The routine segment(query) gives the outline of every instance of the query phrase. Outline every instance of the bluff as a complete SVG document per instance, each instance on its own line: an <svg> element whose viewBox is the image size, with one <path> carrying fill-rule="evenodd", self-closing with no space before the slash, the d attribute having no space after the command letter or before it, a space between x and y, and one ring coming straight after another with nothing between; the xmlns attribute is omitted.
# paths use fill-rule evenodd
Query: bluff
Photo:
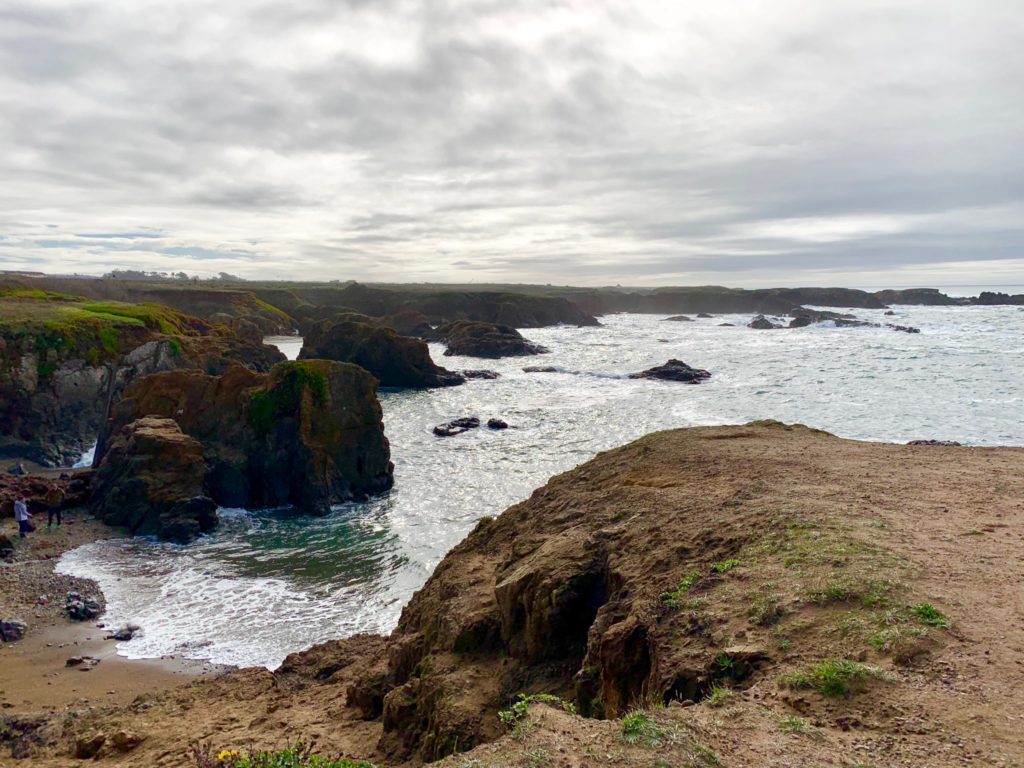
<svg viewBox="0 0 1024 768"><path fill-rule="evenodd" d="M109 405L117 400L126 383L138 376L162 370L190 368L218 374L237 362L263 372L285 357L275 349L238 338L231 330L159 305L93 301L12 286L0 289L0 456L24 457L53 467L76 459L95 442Z"/></svg>
<svg viewBox="0 0 1024 768"><path fill-rule="evenodd" d="M206 493L221 506L256 508L291 505L314 514L325 514L331 505L381 492L392 486L393 471L374 377L358 366L323 360L278 363L266 375L236 365L219 377L182 369L138 378L126 387L123 399L114 406L97 448L97 464L101 465L114 437L132 422L151 415L175 420L186 435L200 442L207 467Z"/></svg>
<svg viewBox="0 0 1024 768"><path fill-rule="evenodd" d="M323 321L307 327L299 359L325 359L356 364L367 370L385 387L408 388L426 388L450 386L464 383L464 377L436 365L431 358L426 343L418 339L401 336L390 328L377 324L369 318L356 317L338 322Z"/></svg>

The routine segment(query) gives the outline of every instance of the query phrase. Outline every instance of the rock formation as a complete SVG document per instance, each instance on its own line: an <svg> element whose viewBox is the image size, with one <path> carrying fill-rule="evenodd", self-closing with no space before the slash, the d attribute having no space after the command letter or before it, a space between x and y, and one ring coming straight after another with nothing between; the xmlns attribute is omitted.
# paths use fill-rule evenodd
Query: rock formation
<svg viewBox="0 0 1024 768"><path fill-rule="evenodd" d="M773 322L764 316L763 315L759 315L748 323L747 327L760 330L780 329L782 326Z"/></svg>
<svg viewBox="0 0 1024 768"><path fill-rule="evenodd" d="M493 359L512 356L527 356L548 353L546 348L528 341L515 329L509 326L484 322L461 321L437 328L447 348L444 354L449 357L453 355L487 358Z"/></svg>
<svg viewBox="0 0 1024 768"><path fill-rule="evenodd" d="M670 359L665 364L651 368L641 372L630 374L629 379L655 379L682 382L692 384L697 384L711 377L711 373L705 370L694 368L682 361L675 359Z"/></svg>
<svg viewBox="0 0 1024 768"><path fill-rule="evenodd" d="M170 371L136 379L126 388L124 397L114 408L97 450L97 462L101 462L113 436L133 421L152 415L174 419L184 433L200 441L209 471L206 481L207 494L222 506L257 508L292 504L310 513L325 514L331 505L385 491L393 481L388 442L383 433L382 414L376 395L376 380L359 366L331 361L315 360L279 363L266 375L237 365L218 377L194 371Z"/></svg>
<svg viewBox="0 0 1024 768"><path fill-rule="evenodd" d="M164 540L185 543L210 530L217 524L216 504L204 493L207 468L203 456L203 446L194 438L183 433L176 422L171 418L148 416L129 423L110 438L105 454L97 466L93 487L93 513L106 523L127 528L131 533L155 535Z"/></svg>
<svg viewBox="0 0 1024 768"><path fill-rule="evenodd" d="M401 336L389 328L369 322L347 320L339 322L324 321L311 326L304 338L300 359L324 359L352 363L363 367L376 377L382 386L401 388L425 388L451 386L464 383L465 377L436 365L431 359L427 345L422 340Z"/></svg>

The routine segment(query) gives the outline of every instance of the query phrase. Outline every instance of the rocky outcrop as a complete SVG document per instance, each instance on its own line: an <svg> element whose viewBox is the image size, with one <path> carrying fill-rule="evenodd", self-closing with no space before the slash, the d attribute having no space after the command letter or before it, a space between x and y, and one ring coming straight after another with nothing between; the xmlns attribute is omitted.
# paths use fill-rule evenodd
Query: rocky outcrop
<svg viewBox="0 0 1024 768"><path fill-rule="evenodd" d="M533 343L524 338L516 329L505 325L466 321L462 321L447 325L437 329L442 336L446 347L445 356L466 356L496 359L501 357L538 355L550 352L544 347Z"/></svg>
<svg viewBox="0 0 1024 768"><path fill-rule="evenodd" d="M97 449L97 462L102 462L112 438L133 421L151 415L174 419L184 433L201 443L207 468L206 491L221 506L259 508L292 504L309 513L325 514L333 504L385 491L393 482L388 442L384 435L376 380L360 366L322 360L279 363L266 375L236 365L219 377L192 371L171 371L137 379L126 388L124 397L115 407Z"/></svg>
<svg viewBox="0 0 1024 768"><path fill-rule="evenodd" d="M832 321L838 326L847 325L868 325L869 323L857 320L852 314L810 309L803 307L798 307L789 312L793 319L789 323L790 328L804 327L821 322Z"/></svg>
<svg viewBox="0 0 1024 768"><path fill-rule="evenodd" d="M449 437L457 435L479 427L481 422L479 418L475 417L462 417L443 424L438 425L433 428L433 435L440 437Z"/></svg>
<svg viewBox="0 0 1024 768"><path fill-rule="evenodd" d="M183 433L173 418L148 416L127 424L109 439L106 451L97 467L93 487L93 513L106 523L127 528L131 533L155 535L164 540L186 543L217 525L216 503L204 493L207 470L203 455L203 446L194 438Z"/></svg>
<svg viewBox="0 0 1024 768"><path fill-rule="evenodd" d="M748 323L747 327L752 329L763 330L780 329L782 326L773 322L764 316L763 315L759 315Z"/></svg>
<svg viewBox="0 0 1024 768"><path fill-rule="evenodd" d="M303 342L300 359L324 359L352 363L363 367L376 377L382 386L400 388L426 388L450 386L464 383L465 377L436 365L431 359L427 345L422 340L401 336L389 328L367 322L349 320L340 322L324 321L309 328Z"/></svg>
<svg viewBox="0 0 1024 768"><path fill-rule="evenodd" d="M653 379L682 382L692 384L698 384L711 377L711 373L706 370L694 368L682 361L675 359L671 359L664 364L641 372L630 374L629 379Z"/></svg>
<svg viewBox="0 0 1024 768"><path fill-rule="evenodd" d="M221 373L236 362L264 372L284 357L277 349L244 341L225 328L158 306L74 301L0 298L0 456L18 456L51 466L73 463L94 443L110 404L117 401L127 383L138 376L165 370L192 368L210 373ZM24 315L35 318L30 321L16 320Z"/></svg>

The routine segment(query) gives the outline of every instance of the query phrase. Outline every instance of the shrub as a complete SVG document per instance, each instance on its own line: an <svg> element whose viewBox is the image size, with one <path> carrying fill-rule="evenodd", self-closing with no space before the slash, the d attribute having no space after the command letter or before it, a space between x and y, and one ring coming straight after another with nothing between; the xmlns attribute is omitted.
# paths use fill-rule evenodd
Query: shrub
<svg viewBox="0 0 1024 768"><path fill-rule="evenodd" d="M223 750L214 755L209 745L193 745L190 750L194 765L198 768L375 768L371 763L340 758L333 759L314 754L311 749L300 742L288 749L276 751L247 751Z"/></svg>
<svg viewBox="0 0 1024 768"><path fill-rule="evenodd" d="M864 689L870 679L883 677L884 673L878 668L854 661L842 659L830 659L812 665L804 670L787 675L783 681L788 687L796 689L815 689L824 696L835 698L844 697Z"/></svg>
<svg viewBox="0 0 1024 768"><path fill-rule="evenodd" d="M644 710L635 710L622 717L620 738L626 743L639 746L654 747L661 746L667 735L666 730L661 726Z"/></svg>
<svg viewBox="0 0 1024 768"><path fill-rule="evenodd" d="M948 628L950 620L930 603L921 603L912 607L911 610L914 615L919 621L928 626L940 628Z"/></svg>

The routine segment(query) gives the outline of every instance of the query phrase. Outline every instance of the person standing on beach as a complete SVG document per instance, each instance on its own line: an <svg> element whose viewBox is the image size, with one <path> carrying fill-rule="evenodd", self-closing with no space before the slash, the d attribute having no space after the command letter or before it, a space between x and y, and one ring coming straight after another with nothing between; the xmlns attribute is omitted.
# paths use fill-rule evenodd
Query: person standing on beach
<svg viewBox="0 0 1024 768"><path fill-rule="evenodd" d="M28 511L27 505L24 498L19 498L15 503L14 507L15 513L15 518L18 523L19 529L19 538L25 538L26 534L35 530L29 521L32 516Z"/></svg>
<svg viewBox="0 0 1024 768"><path fill-rule="evenodd" d="M62 512L63 494L59 486L55 484L47 491L45 499L47 505L48 519L47 528L51 529L55 517L57 522L57 528L60 528L62 523Z"/></svg>

